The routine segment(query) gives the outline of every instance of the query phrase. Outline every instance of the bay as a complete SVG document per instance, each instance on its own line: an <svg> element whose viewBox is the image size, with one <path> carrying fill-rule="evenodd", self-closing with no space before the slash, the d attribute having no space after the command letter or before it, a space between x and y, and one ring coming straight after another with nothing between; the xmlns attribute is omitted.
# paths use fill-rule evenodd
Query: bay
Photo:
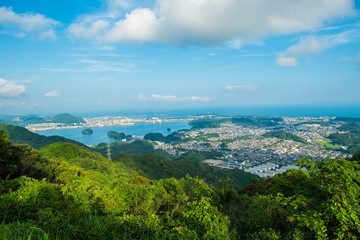
<svg viewBox="0 0 360 240"><path fill-rule="evenodd" d="M180 121L178 122L173 122L151 123L136 123L135 125L125 126L116 126L96 127L90 128L93 130L93 134L86 135L81 133L84 128L66 129L59 129L40 131L36 131L36 133L47 136L51 136L56 135L75 140L84 144L89 145L96 145L103 142L112 142L117 141L112 138L107 137L107 132L112 131L122 132L128 135L143 136L148 133L152 132L156 133L160 133L166 136L175 131L182 129L191 129L187 121ZM166 131L169 127L172 131Z"/></svg>

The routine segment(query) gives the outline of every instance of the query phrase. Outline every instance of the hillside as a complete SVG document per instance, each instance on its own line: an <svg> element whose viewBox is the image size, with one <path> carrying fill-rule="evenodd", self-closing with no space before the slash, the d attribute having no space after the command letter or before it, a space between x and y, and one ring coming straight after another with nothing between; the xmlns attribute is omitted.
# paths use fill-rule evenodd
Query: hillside
<svg viewBox="0 0 360 240"><path fill-rule="evenodd" d="M4 124L0 124L0 130L4 131L10 136L10 140L15 144L27 144L32 147L36 149L39 149L47 145L57 142L63 142L72 143L81 146L86 147L85 145L79 142L59 136L52 136L48 137L34 133L22 127Z"/></svg>
<svg viewBox="0 0 360 240"><path fill-rule="evenodd" d="M112 157L117 156L121 154L129 154L138 155L148 153L156 153L159 155L163 156L164 158L171 159L171 157L166 151L158 150L154 149L154 148L151 142L138 140L131 143L116 142L110 143L111 153ZM106 143L101 143L96 146L93 150L98 152L102 154L103 156L107 156L108 144Z"/></svg>
<svg viewBox="0 0 360 240"><path fill-rule="evenodd" d="M24 126L30 124L54 123L70 124L77 123L85 123L84 119L77 117L67 113L62 113L64 114L60 114L50 117L34 115L16 116L9 116L5 115L1 116L0 117L1 118L3 123L18 125Z"/></svg>
<svg viewBox="0 0 360 240"><path fill-rule="evenodd" d="M329 135L328 138L335 144L346 146L349 146L348 151L351 155L352 154L360 153L360 122L354 120L357 120L357 118L346 118L344 119L349 121L345 124L338 128L343 133L337 133Z"/></svg>
<svg viewBox="0 0 360 240"><path fill-rule="evenodd" d="M138 175L164 175L172 173L182 174L183 169L176 165L172 165L153 154L119 156L118 162L111 162L99 154L83 147L67 143L55 143L37 151L26 145L12 145L5 132L0 131L0 235L2 239L121 239L280 239L357 239L360 234L360 183L359 162L360 156L356 155L351 159L327 159L320 161L302 159L297 163L308 170L291 170L264 181L255 178L238 192L233 187L231 181L225 180L218 182L216 187L209 185L199 178L187 176L179 179L171 178L152 180ZM183 165L187 170L192 171L203 167L198 161L192 162L187 159L181 159Z"/></svg>
<svg viewBox="0 0 360 240"><path fill-rule="evenodd" d="M303 143L306 143L306 140L300 137L288 132L284 131L273 131L266 133L262 135L263 137L270 138L277 138L287 140L291 140Z"/></svg>
<svg viewBox="0 0 360 240"><path fill-rule="evenodd" d="M79 123L85 123L85 122L82 118L76 117L72 115L67 113L62 113L64 114L61 114L54 116L49 119L51 121L49 122L60 123L66 124Z"/></svg>
<svg viewBox="0 0 360 240"><path fill-rule="evenodd" d="M163 158L159 155L148 153L149 154L138 155L136 156L127 154L123 154L113 158L113 162L121 162L128 169L136 172L142 176L154 180L174 177L178 179L184 178L188 175L191 177L197 177L203 180L210 185L217 186L220 180L231 179L235 188L240 189L252 179L257 177L254 175L250 174L238 169L232 169L232 170L213 167L199 161L186 157L170 161Z"/></svg>

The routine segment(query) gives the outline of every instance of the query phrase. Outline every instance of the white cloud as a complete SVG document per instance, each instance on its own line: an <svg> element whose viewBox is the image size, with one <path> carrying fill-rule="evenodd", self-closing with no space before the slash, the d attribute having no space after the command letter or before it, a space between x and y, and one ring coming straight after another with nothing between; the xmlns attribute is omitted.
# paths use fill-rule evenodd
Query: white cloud
<svg viewBox="0 0 360 240"><path fill-rule="evenodd" d="M136 65L132 64L123 63L119 62L105 61L94 60L94 59L84 57L84 58L79 59L77 63L80 64L80 67L66 68L42 68L40 69L44 71L55 72L134 72L138 71Z"/></svg>
<svg viewBox="0 0 360 240"><path fill-rule="evenodd" d="M145 96L141 94L137 97L138 102L139 101L143 101L147 100Z"/></svg>
<svg viewBox="0 0 360 240"><path fill-rule="evenodd" d="M261 88L257 86L253 85L228 85L226 88L227 90L232 91L250 91L248 92L253 91L260 90Z"/></svg>
<svg viewBox="0 0 360 240"><path fill-rule="evenodd" d="M151 98L153 99L151 100L158 101L176 101L179 99L176 96L172 95L164 95L152 94Z"/></svg>
<svg viewBox="0 0 360 240"><path fill-rule="evenodd" d="M160 102L158 101L182 102L181 101L201 102L206 102L211 101L211 98L209 97L200 97L196 96L186 97L178 97L174 95L168 95L152 94L150 98L145 97L144 95L140 94L137 99L139 100L137 101L145 101L147 100Z"/></svg>
<svg viewBox="0 0 360 240"><path fill-rule="evenodd" d="M52 90L52 91L45 93L45 96L50 97L58 97L59 95L59 94L56 90Z"/></svg>
<svg viewBox="0 0 360 240"><path fill-rule="evenodd" d="M276 62L278 66L285 67L294 67L298 65L297 61L298 60L294 57L278 56Z"/></svg>
<svg viewBox="0 0 360 240"><path fill-rule="evenodd" d="M38 13L33 13L29 12L22 14L18 14L13 11L11 7L7 8L8 7L0 7L0 23L8 32L13 34L19 37L24 37L30 34L35 34L38 38L43 39L56 39L56 36L54 30L55 27L61 25L60 22L50 18L45 17L45 16Z"/></svg>
<svg viewBox="0 0 360 240"><path fill-rule="evenodd" d="M258 0L254 1L240 0L156 0L153 8L136 8L123 15L122 11L130 6L128 1L117 0L113 3L109 1L106 10L100 14L88 15L70 25L68 31L72 37L107 42L133 41L140 42L153 41L180 44L192 43L199 44L217 44L227 42L232 48L240 48L244 41L257 39L269 35L287 34L317 29L323 26L324 22L334 18L355 15L354 0L304 0L300 1L278 0Z"/></svg>
<svg viewBox="0 0 360 240"><path fill-rule="evenodd" d="M20 84L16 84L14 81L10 81L0 78L0 98L16 98L21 96L24 94L25 94L26 89L24 85Z"/></svg>
<svg viewBox="0 0 360 240"><path fill-rule="evenodd" d="M332 35L314 36L316 35L307 36L301 39L297 44L290 47L283 53L279 53L277 59L277 66L286 66L288 67L297 66L297 57L302 57L317 53L336 46L353 42L360 40L360 31L356 30L347 31Z"/></svg>
<svg viewBox="0 0 360 240"><path fill-rule="evenodd" d="M201 97L193 96L191 97L186 97L182 98L183 100L194 101L199 101L206 102L211 101L211 98L209 97Z"/></svg>

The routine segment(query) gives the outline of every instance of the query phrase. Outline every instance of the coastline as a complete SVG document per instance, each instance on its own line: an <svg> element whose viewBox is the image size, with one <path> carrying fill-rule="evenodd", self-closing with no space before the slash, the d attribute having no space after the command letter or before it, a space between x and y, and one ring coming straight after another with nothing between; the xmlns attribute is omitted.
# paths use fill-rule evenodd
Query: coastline
<svg viewBox="0 0 360 240"><path fill-rule="evenodd" d="M195 117L189 116L191 117L175 118L162 118L154 117L149 119L139 118L130 118L118 116L113 117L107 116L106 117L84 118L85 123L62 124L63 123L51 123L29 124L24 127L29 130L34 132L38 131L57 130L69 129L84 128L100 127L121 126L132 126L138 123L147 123L158 124L168 122L188 122L195 119L199 118L199 116Z"/></svg>

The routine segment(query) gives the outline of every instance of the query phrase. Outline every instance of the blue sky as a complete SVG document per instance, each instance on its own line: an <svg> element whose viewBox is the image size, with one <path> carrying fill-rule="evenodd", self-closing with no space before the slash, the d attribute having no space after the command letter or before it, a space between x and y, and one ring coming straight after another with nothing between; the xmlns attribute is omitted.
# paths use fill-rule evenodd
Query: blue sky
<svg viewBox="0 0 360 240"><path fill-rule="evenodd" d="M359 2L350 0L269 0L248 1L244 0L102 0L72 1L64 0L55 4L51 1L1 0L0 8L0 114L12 114L109 111L141 109L172 109L233 106L286 105L360 105L360 31Z"/></svg>

